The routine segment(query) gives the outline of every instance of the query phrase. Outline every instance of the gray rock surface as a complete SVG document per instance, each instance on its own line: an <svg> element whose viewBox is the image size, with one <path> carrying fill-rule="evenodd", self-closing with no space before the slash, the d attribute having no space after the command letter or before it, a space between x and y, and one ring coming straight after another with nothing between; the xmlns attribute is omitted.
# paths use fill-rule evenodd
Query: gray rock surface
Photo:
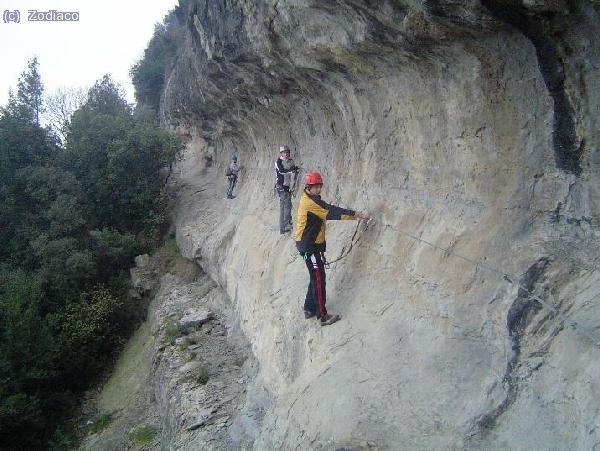
<svg viewBox="0 0 600 451"><path fill-rule="evenodd" d="M152 262L148 254L144 254L135 257L135 262L136 266L130 269L131 283L133 287L132 291L137 293L137 297L140 297L144 294L146 294L157 287L158 281L157 269Z"/></svg>
<svg viewBox="0 0 600 451"><path fill-rule="evenodd" d="M248 357L248 346L240 332L224 293L205 275L200 274L193 282L167 272L159 277L159 283L150 305L147 319L136 332L121 355L113 373L94 400L91 419L110 415L105 428L85 438L79 449L90 451L114 449L136 449L211 450L238 449L253 441L256 430L248 428L259 422L262 414L255 401L246 397L246 383L255 372L253 359ZM142 426L148 426L158 431L150 444L140 444L131 440L130 432ZM160 257L151 257L142 267L161 267ZM176 319L182 316L184 326L197 329L187 336ZM190 271L184 270L182 274L187 275Z"/></svg>
<svg viewBox="0 0 600 451"><path fill-rule="evenodd" d="M600 350L574 322L600 337L600 274L598 270L600 235L600 23L596 6L583 1L339 1L192 1L181 25L186 35L164 89L161 119L190 138L172 190L179 202L175 220L178 244L186 257L197 262L226 291L260 368L248 382L246 400L265 416L243 416L228 429L245 437L245 446L259 449L595 449L600 447ZM308 276L291 240L277 232L277 201L272 194L274 160L282 143L291 144L293 158L304 170L320 170L325 177L325 200L373 213L378 221L363 234L360 243L328 273L328 307L344 319L326 329L303 319L301 309ZM235 201L225 200L223 170L233 149L243 167ZM334 223L328 229L329 260L334 260L353 234L353 223ZM164 376L161 403L171 409L197 402L177 393L182 383ZM163 425L171 447L188 446L173 424ZM229 411L214 419L211 429L228 422ZM202 406L185 424L196 424ZM555 309L542 308L537 297Z"/></svg>
<svg viewBox="0 0 600 451"><path fill-rule="evenodd" d="M182 318L194 316L198 320L200 313L205 312L203 319L213 317L211 323L217 323L211 328L203 328L194 336L199 346L193 350L181 345L166 346L163 351L154 356L152 378L157 407L161 420L161 449L234 449L240 446L240 440L232 438L222 419L238 415L238 407L243 403L245 386L235 383L247 371L238 364L245 358L246 346L241 336L235 332L229 305L220 289L205 276L197 282L187 285L182 285L168 275L163 278L159 295L164 300L155 311L156 318L166 319L183 314ZM217 334L222 329L231 330L226 334ZM208 314L212 310L221 313Z"/></svg>
<svg viewBox="0 0 600 451"><path fill-rule="evenodd" d="M185 329L195 328L209 321L213 318L213 314L209 310L203 309L192 308L184 313L182 317L179 321L180 328Z"/></svg>

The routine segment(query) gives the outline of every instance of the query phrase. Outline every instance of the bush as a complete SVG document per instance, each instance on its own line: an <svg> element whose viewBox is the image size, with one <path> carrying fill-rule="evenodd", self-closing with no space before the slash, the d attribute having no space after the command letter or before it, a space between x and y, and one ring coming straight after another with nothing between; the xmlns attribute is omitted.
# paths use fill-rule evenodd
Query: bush
<svg viewBox="0 0 600 451"><path fill-rule="evenodd" d="M107 427L110 423L112 420L112 414L103 414L94 420L94 421L90 428L91 433L95 434L101 431Z"/></svg>
<svg viewBox="0 0 600 451"><path fill-rule="evenodd" d="M119 334L120 330L118 316L123 307L123 302L104 287L100 286L90 291L82 293L78 302L68 304L60 319L61 327L60 339L64 350L63 359L65 363L64 373L73 378L72 383L78 385L77 381L81 379L86 380L102 371L110 354L120 343Z"/></svg>
<svg viewBox="0 0 600 451"><path fill-rule="evenodd" d="M59 426L54 433L52 438L49 443L48 448L51 451L66 451L71 450L75 448L76 439L71 433L64 431Z"/></svg>
<svg viewBox="0 0 600 451"><path fill-rule="evenodd" d="M147 445L152 443L156 435L157 431L155 427L148 425L142 425L144 426L139 426L130 432L129 437L130 441L138 445Z"/></svg>
<svg viewBox="0 0 600 451"><path fill-rule="evenodd" d="M203 367L199 367L196 373L195 377L195 381L200 384L205 386L209 379L209 374L207 369Z"/></svg>
<svg viewBox="0 0 600 451"><path fill-rule="evenodd" d="M187 337L183 337L181 340L181 341L178 346L178 350L180 351L184 351L192 344L191 340Z"/></svg>
<svg viewBox="0 0 600 451"><path fill-rule="evenodd" d="M170 318L165 325L165 330L163 339L165 343L170 345L174 345L176 340L181 334L180 328L178 323L172 318Z"/></svg>
<svg viewBox="0 0 600 451"><path fill-rule="evenodd" d="M169 27L164 24L157 24L155 28L153 36L144 52L144 56L131 68L130 73L135 89L136 100L149 106L156 112L158 112L161 93L163 89L165 80L165 73L168 67L173 65L177 47L175 35L169 32Z"/></svg>
<svg viewBox="0 0 600 451"><path fill-rule="evenodd" d="M123 232L107 227L105 227L100 230L91 230L89 234L93 240L93 248L98 267L100 280L108 281L114 273L115 268L127 268L133 265L134 257L139 254L139 247L135 237L132 233Z"/></svg>

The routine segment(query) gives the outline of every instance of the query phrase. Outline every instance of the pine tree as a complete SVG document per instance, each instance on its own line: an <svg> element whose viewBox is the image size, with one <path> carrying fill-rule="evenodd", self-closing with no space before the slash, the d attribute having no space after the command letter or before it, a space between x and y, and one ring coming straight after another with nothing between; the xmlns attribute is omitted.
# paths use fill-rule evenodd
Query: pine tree
<svg viewBox="0 0 600 451"><path fill-rule="evenodd" d="M38 69L39 64L35 56L28 64L27 69L22 73L17 86L17 93L16 95L10 91L7 111L14 116L28 121L39 126L40 122L40 116L43 111L43 93L44 89Z"/></svg>

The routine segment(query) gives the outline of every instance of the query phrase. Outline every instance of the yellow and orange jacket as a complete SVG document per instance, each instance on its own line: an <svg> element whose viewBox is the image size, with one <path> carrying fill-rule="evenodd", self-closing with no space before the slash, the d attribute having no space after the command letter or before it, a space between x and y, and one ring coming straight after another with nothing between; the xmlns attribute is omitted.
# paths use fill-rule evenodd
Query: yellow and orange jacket
<svg viewBox="0 0 600 451"><path fill-rule="evenodd" d="M302 253L309 252L324 252L326 248L325 234L326 230L326 220L348 220L355 219L356 212L352 210L346 209L324 202L319 195L312 195L305 189L300 198L297 215L297 219L294 236L298 250Z"/></svg>

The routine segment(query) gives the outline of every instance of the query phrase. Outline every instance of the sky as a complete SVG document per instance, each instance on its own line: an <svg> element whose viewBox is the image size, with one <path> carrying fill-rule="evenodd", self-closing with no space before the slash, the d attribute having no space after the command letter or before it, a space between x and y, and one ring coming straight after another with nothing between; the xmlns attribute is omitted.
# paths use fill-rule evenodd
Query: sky
<svg viewBox="0 0 600 451"><path fill-rule="evenodd" d="M89 87L107 73L124 88L128 102L134 102L133 89L129 75L129 69L142 55L153 33L155 24L162 21L165 15L177 5L176 0L0 0L0 105L6 105L9 87L15 91L19 76L26 69L28 60L37 55L40 73L46 94L50 94L60 87ZM79 21L65 22L40 22L28 21L28 10L74 12L79 13ZM8 21L15 18L14 10L20 12L20 22Z"/></svg>

